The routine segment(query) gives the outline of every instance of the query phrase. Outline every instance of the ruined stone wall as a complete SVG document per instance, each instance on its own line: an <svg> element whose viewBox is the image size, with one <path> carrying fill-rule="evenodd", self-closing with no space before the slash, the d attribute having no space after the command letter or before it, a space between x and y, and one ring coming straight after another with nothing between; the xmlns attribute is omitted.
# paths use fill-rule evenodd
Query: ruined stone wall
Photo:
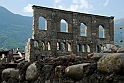
<svg viewBox="0 0 124 83"><path fill-rule="evenodd" d="M99 48L105 44L109 43L113 44L114 42L114 29L113 24L114 26L114 20L113 22L114 17L109 17L96 15L81 13L68 11L50 8L38 6L33 6L33 17L32 36L32 40L30 40L34 43L29 43L30 42L29 40L27 45L28 49L26 49L26 56L29 56L28 60L29 59L31 59L33 61L39 59L39 56L43 56L54 55L58 56L72 53L72 52L78 55L84 55L85 53L96 52L96 47L100 47ZM46 30L40 30L39 27L39 18L42 17L46 20ZM62 19L66 21L66 32L61 32L60 29L60 23ZM86 36L81 36L80 34L81 30L80 29L81 23L85 24L86 28ZM104 38L99 38L99 28L100 24L103 27L104 31Z"/></svg>

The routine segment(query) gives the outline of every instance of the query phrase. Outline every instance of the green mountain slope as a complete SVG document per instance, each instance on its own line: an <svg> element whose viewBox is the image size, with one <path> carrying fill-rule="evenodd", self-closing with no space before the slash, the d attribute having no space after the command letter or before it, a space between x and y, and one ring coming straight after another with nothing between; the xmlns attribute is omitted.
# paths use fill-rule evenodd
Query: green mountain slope
<svg viewBox="0 0 124 83"><path fill-rule="evenodd" d="M27 41L30 36L31 38L31 34L32 30L31 32L32 24L32 17L20 16L22 15L14 14L12 13L3 7L0 6L0 48L6 48L10 49L19 47L20 49L24 49L25 42Z"/></svg>
<svg viewBox="0 0 124 83"><path fill-rule="evenodd" d="M22 50L24 47L23 43L18 42L13 39L14 38L9 38L6 36L0 35L0 42L1 46L0 44L1 48L2 48L6 49L5 48L9 49L12 48L10 49L20 47Z"/></svg>

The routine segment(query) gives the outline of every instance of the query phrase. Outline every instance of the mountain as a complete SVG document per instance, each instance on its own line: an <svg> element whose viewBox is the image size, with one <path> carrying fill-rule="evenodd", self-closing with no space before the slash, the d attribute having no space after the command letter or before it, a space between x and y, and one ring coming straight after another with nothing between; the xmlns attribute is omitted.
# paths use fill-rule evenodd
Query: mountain
<svg viewBox="0 0 124 83"><path fill-rule="evenodd" d="M7 48L10 49L17 48L24 49L25 43L27 42L28 38L31 38L32 28L32 17L24 16L18 15L20 14L15 14L11 12L5 8L1 6L0 7L0 48L5 48L3 49ZM117 29L114 31L115 41L116 44L123 44L119 42L120 39L124 40L124 36L123 38L124 32L124 28L120 29ZM120 18L122 19L116 19L114 24L116 24L113 26L117 27L122 26L120 27L124 27L124 18ZM40 24L39 26L43 28L41 28L42 30L45 25L43 24L45 24L43 19L41 18L39 20ZM64 22L63 24L62 22L62 26L65 26ZM65 28L63 28L62 31L65 31Z"/></svg>
<svg viewBox="0 0 124 83"><path fill-rule="evenodd" d="M1 6L0 7L0 48L6 48L10 49L19 47L20 49L24 49L25 42L26 42L29 37L31 37L32 27L32 17L20 16L22 15L14 14L12 13L5 8Z"/></svg>
<svg viewBox="0 0 124 83"><path fill-rule="evenodd" d="M114 23L115 25L115 27L120 26L124 26L124 18L119 18L121 19L116 19Z"/></svg>

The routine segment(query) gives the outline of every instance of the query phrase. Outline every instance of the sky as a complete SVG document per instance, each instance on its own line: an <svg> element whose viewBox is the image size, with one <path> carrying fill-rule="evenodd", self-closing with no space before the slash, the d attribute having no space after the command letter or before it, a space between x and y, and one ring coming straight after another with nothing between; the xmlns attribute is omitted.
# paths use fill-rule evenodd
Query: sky
<svg viewBox="0 0 124 83"><path fill-rule="evenodd" d="M32 5L42 6L44 7L48 7L52 8L65 10L78 12L92 14L106 16L113 16L116 18L114 19L124 18L124 0L0 0L0 6L2 6L9 10L10 11L16 14L19 14L25 16L32 16Z"/></svg>

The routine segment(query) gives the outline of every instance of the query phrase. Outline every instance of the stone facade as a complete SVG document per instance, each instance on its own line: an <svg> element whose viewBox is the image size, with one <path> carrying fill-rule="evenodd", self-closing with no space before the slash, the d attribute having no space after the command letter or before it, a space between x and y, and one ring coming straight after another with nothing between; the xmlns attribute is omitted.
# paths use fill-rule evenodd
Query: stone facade
<svg viewBox="0 0 124 83"><path fill-rule="evenodd" d="M33 8L33 17L32 34L32 38L28 39L28 42L26 43L25 50L26 54L25 52L26 61L27 60L32 62L41 58L44 56L55 55L55 56L59 56L67 54L74 53L77 55L84 55L87 53L95 52L99 52L102 45L103 46L109 43L109 44L113 44L114 42L114 17L109 17L96 15L81 13L69 11L62 10L44 7L34 5L32 8ZM45 30L40 30L39 27L39 18L42 17L46 20L46 23ZM61 29L60 23L61 25L61 20L67 21L66 22L66 32L61 32L60 27ZM86 27L86 31L85 29L86 36L82 36L80 35L81 31L80 29L81 27L81 23L83 23ZM104 37L102 38L99 37L99 26L102 26L104 31Z"/></svg>

